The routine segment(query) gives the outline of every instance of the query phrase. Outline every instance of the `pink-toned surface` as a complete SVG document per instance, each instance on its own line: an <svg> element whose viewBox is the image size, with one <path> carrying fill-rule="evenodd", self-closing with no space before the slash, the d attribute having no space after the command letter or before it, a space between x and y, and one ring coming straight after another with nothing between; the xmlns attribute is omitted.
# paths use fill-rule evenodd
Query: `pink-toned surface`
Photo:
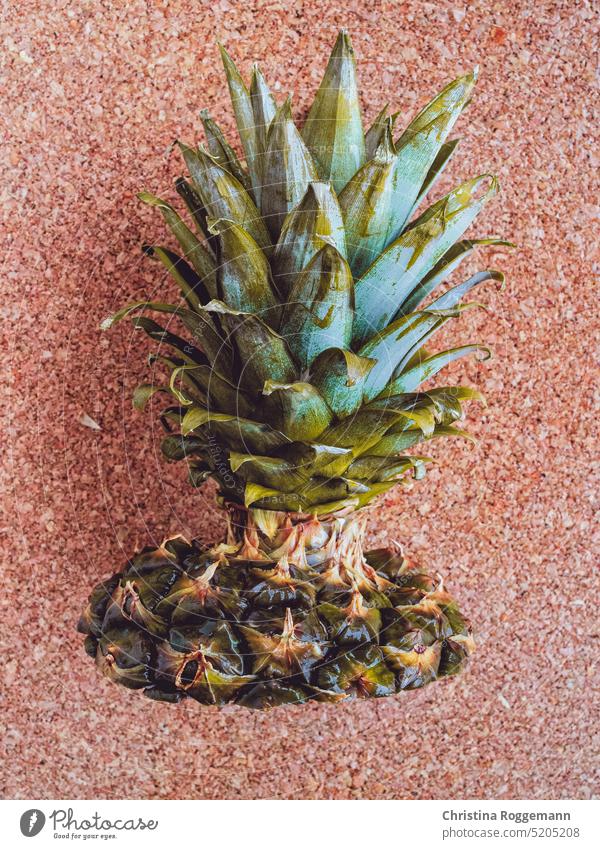
<svg viewBox="0 0 600 849"><path fill-rule="evenodd" d="M597 327L591 281L595 237L593 172L592 5L584 2L440 3L299 3L267 2L39 3L15 2L3 25L6 142L2 198L6 229L2 276L4 435L3 593L1 792L6 797L276 798L589 797L598 794L598 588L593 539L593 337ZM471 429L483 438L475 450L459 443L434 446L442 465L412 492L388 495L372 522L372 542L400 538L414 555L445 576L478 627L479 651L465 676L404 697L336 706L314 705L268 714L155 704L101 680L84 654L74 625L89 589L138 546L174 532L194 533L207 541L220 532L220 520L209 499L182 486L183 470L160 463L151 417L132 413L129 392L143 377L146 345L126 327L101 336L97 323L118 304L166 286L154 265L139 259L139 244L162 233L159 222L134 199L137 189L167 190L181 166L170 146L174 138L194 139L202 106L233 127L214 41L220 37L247 71L256 58L281 94L292 87L298 110L308 105L339 25L349 27L359 59L367 120L388 100L408 117L449 79L479 62L483 74L472 106L458 130L465 138L445 184L488 169L499 174L503 192L477 229L479 236L500 233L521 245L518 253L498 253L492 260L508 272L507 290L483 293L491 311L467 314L457 338L489 340L497 354L491 363L461 365L454 374L486 391L490 409L471 408ZM78 423L84 412L102 425L98 432Z"/></svg>

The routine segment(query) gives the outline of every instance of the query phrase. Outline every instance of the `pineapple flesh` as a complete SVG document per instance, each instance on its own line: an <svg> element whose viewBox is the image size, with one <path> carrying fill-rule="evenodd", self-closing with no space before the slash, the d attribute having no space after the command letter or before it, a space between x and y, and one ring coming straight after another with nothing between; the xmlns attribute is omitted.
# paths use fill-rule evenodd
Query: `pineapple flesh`
<svg viewBox="0 0 600 849"><path fill-rule="evenodd" d="M180 145L188 176L175 181L186 219L170 203L144 191L139 199L159 209L179 247L145 246L145 253L162 264L180 290L180 303L136 301L103 322L105 329L126 317L159 344L149 361L165 369L165 382L141 384L133 395L139 410L158 392L168 397L161 418L166 434L160 448L169 461L186 461L193 487L213 478L230 527L226 541L211 548L178 537L136 555L122 571L96 587L80 622L87 650L108 678L156 699L175 702L189 696L204 704L237 703L251 708L386 695L417 687L460 670L474 646L469 625L443 587L393 549L363 550L367 504L394 486L423 478L430 458L413 452L417 444L444 436L470 438L458 425L466 400L484 400L477 390L462 385L419 389L450 362L469 355L489 357L489 349L476 343L434 352L425 349L435 332L476 304L463 299L482 282L503 280L501 272L487 268L439 294L436 289L478 246L511 244L498 238L464 239L464 233L497 189L497 179L487 174L466 181L419 215L414 215L457 147L448 135L473 94L476 72L453 81L398 134L386 107L365 134L362 123L354 57L348 34L341 31L302 131L294 124L290 99L277 105L257 65L248 87L225 49L221 50L244 156L241 162L208 112L201 113L206 145ZM166 316L162 325L149 316L151 311Z"/></svg>

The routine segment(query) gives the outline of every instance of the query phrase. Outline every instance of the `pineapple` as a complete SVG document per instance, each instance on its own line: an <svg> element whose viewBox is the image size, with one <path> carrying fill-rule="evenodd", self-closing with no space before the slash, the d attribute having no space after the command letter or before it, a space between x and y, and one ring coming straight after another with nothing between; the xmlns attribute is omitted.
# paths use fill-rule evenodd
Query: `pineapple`
<svg viewBox="0 0 600 849"><path fill-rule="evenodd" d="M203 704L233 703L261 709L315 699L328 702L391 695L460 671L474 646L470 625L442 584L405 559L397 547L363 551L368 504L394 486L423 478L430 458L414 451L419 444L440 437L470 437L458 425L466 400L484 400L477 390L462 385L419 389L449 363L467 355L491 356L487 348L475 343L433 353L424 348L436 331L477 304L463 301L472 288L503 275L487 269L438 294L435 289L479 246L510 244L497 238L463 239L465 231L497 189L497 179L487 174L466 181L416 217L415 212L457 148L448 135L473 94L476 72L457 78L429 103L399 135L395 130L396 117L383 109L365 134L360 113L354 56L348 35L341 31L302 131L294 124L290 100L277 105L258 66L248 87L225 49L221 51L244 155L241 161L207 111L201 113L206 145L180 145L188 176L175 181L188 221L168 202L144 191L139 198L160 211L180 248L148 245L144 250L167 269L183 296L178 304L138 300L103 322L104 330L126 317L160 345L149 361L165 368L165 382L140 385L133 396L139 410L158 392L168 396L161 418L166 434L161 447L168 461L186 461L192 487L214 478L228 522L227 539L212 548L177 537L136 554L121 571L95 588L79 624L88 651L107 678L159 700L177 702L188 696ZM162 325L148 316L149 311L167 316Z"/></svg>

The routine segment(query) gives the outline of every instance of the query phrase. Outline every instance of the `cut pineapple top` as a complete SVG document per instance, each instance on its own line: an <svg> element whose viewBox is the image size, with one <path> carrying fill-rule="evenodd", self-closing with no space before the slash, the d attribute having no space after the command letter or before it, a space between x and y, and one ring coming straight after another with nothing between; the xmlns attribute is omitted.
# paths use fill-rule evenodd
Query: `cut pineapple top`
<svg viewBox="0 0 600 849"><path fill-rule="evenodd" d="M180 145L189 177L177 179L176 188L186 207L187 221L167 202L145 191L139 198L158 208L178 243L180 252L159 245L144 248L170 272L183 297L179 305L145 300L128 305L103 323L104 329L127 316L161 346L150 359L166 367L169 377L161 384L144 384L135 391L134 404L140 408L158 391L172 396L161 418L169 433L161 446L167 459L188 461L191 481L195 486L215 477L224 500L254 508L322 515L360 506L410 476L421 478L429 458L406 453L419 442L441 436L469 436L453 424L462 417L462 401L483 397L473 388L454 386L419 391L419 386L452 361L469 354L491 355L483 345L469 344L432 354L424 348L437 330L475 304L463 301L467 293L486 280L503 280L501 272L486 269L432 298L434 291L478 246L511 244L497 238L465 240L462 235L497 189L497 179L486 174L464 182L417 217L413 215L454 153L457 143L447 137L472 95L476 72L456 79L429 103L400 135L395 129L397 115L383 109L365 134L361 118L354 55L347 33L339 35L302 131L294 123L290 100L277 105L258 67L254 68L249 89L225 49L221 50L245 160L241 161L207 111L202 112L206 146ZM164 326L147 316L152 311L167 315Z"/></svg>

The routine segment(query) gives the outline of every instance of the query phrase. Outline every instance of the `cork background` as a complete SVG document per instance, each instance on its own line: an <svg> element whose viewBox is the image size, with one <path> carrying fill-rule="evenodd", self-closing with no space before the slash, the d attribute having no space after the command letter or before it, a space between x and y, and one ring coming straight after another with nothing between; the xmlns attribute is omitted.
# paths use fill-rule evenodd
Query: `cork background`
<svg viewBox="0 0 600 849"><path fill-rule="evenodd" d="M5 798L590 798L599 795L598 540L594 541L595 435L598 319L593 289L597 221L593 113L598 21L586 0L507 2L253 2L125 2L20 0L7 5L2 26L2 219L2 501L0 791ZM178 532L215 540L223 528L209 491L198 494L184 485L184 470L160 461L156 419L131 410L130 391L146 378L147 342L124 325L102 335L99 321L128 299L172 291L154 264L141 258L140 243L160 238L162 224L134 195L142 188L167 195L182 168L172 140L200 138L199 110L206 106L231 134L234 126L214 40L222 40L246 74L257 59L279 98L293 90L296 116L305 114L340 25L348 27L358 56L366 124L387 100L406 123L447 81L479 64L482 74L472 104L457 126L462 145L434 197L469 176L489 170L499 175L502 191L469 233L510 237L520 249L483 252L466 272L490 265L506 271L507 287L481 292L489 311L468 312L453 331L453 344L486 340L495 350L493 361L458 363L446 376L482 388L489 408L471 405L467 425L481 440L475 449L458 440L433 443L439 465L414 490L389 493L374 513L370 536L374 544L398 538L415 558L441 574L477 627L479 650L464 676L397 698L332 706L313 704L263 715L243 710L160 705L101 680L83 651L75 623L91 587L122 564L136 548Z"/></svg>

